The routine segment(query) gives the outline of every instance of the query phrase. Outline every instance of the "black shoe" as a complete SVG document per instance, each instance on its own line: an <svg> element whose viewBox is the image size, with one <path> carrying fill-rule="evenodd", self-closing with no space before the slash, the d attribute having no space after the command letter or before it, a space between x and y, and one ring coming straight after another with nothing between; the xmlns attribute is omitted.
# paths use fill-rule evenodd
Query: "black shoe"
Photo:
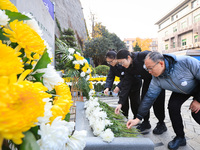
<svg viewBox="0 0 200 150"><path fill-rule="evenodd" d="M173 140L168 143L168 148L171 150L176 150L180 147L178 146L185 146L186 144L186 139L181 137L175 137Z"/></svg>
<svg viewBox="0 0 200 150"><path fill-rule="evenodd" d="M154 128L153 133L159 135L168 130L167 129L167 128L164 122L160 123L158 122L156 127Z"/></svg>
<svg viewBox="0 0 200 150"><path fill-rule="evenodd" d="M151 127L150 123L148 122L150 121L146 122L143 121L142 123L137 126L137 129L141 131L139 132L142 132L147 129L150 129Z"/></svg>

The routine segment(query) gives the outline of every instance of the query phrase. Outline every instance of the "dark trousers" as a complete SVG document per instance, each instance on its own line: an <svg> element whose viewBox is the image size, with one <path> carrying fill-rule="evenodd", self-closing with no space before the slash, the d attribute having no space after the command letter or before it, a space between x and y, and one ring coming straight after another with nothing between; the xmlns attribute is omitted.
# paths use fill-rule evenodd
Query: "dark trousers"
<svg viewBox="0 0 200 150"><path fill-rule="evenodd" d="M133 118L137 118L136 117L140 103L140 91L142 83L142 80L138 79L136 83L135 81L130 91L129 90L129 94L128 97L122 106L121 110L123 111L123 115L126 116L128 116L129 108L129 98L130 100L130 105L132 112L134 116Z"/></svg>
<svg viewBox="0 0 200 150"><path fill-rule="evenodd" d="M182 104L192 95L189 95L173 92L170 97L168 106L169 114L172 124L172 126L176 135L176 136L183 137L185 136L183 122L181 114L181 108ZM195 114L196 113L192 113L192 116L197 123L200 124L200 110L199 112Z"/></svg>
<svg viewBox="0 0 200 150"><path fill-rule="evenodd" d="M164 122L165 116L165 90L162 90L160 94L157 98L153 105L153 107L154 113L156 117L160 123ZM150 80L146 81L144 81L143 83L142 92L141 99L142 101L145 95L148 90L150 82ZM144 117L144 121L146 122L149 121L150 115L149 111L148 114Z"/></svg>

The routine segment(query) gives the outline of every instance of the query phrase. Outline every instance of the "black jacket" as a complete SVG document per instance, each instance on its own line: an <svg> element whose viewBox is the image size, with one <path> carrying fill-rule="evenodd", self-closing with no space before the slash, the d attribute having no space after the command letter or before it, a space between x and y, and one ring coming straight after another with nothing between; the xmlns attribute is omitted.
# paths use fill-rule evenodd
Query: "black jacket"
<svg viewBox="0 0 200 150"><path fill-rule="evenodd" d="M133 83L133 87L134 86L134 82L137 82L137 78L143 79L144 81L143 85L144 84L147 84L147 86L149 85L152 78L151 74L150 74L143 68L144 64L144 60L146 56L150 51L144 51L142 52L137 52L131 53L132 55L132 60L133 60L131 65L125 71L125 73L123 81L121 88L122 89L120 94L119 97L119 101L118 103L123 105L123 101L128 97L128 93L130 90L130 88L132 88L130 83Z"/></svg>
<svg viewBox="0 0 200 150"><path fill-rule="evenodd" d="M117 86L118 86L120 90L121 88L121 84L124 76L125 68L120 65L116 65L113 67L114 66L110 66L110 69L107 77L106 80L105 88L109 88L109 90L111 90L115 77L115 76L120 77L120 81Z"/></svg>

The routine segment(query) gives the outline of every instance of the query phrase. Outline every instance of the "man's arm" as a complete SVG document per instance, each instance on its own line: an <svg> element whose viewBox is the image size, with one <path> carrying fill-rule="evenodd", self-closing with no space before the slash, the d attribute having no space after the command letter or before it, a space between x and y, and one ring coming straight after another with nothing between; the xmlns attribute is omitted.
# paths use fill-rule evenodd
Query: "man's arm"
<svg viewBox="0 0 200 150"><path fill-rule="evenodd" d="M127 122L127 128L129 129L133 126L138 124L144 117L149 111L154 102L159 95L162 89L158 84L156 81L155 77L152 78L152 79L148 90L142 101L138 110L138 115L137 113L136 119L132 119Z"/></svg>

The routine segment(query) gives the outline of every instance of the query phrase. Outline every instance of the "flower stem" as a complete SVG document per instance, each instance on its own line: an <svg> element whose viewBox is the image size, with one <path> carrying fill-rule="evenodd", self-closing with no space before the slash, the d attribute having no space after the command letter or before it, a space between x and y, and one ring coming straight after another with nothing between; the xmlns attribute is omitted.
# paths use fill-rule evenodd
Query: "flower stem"
<svg viewBox="0 0 200 150"><path fill-rule="evenodd" d="M0 150L2 150L3 137L0 133Z"/></svg>

